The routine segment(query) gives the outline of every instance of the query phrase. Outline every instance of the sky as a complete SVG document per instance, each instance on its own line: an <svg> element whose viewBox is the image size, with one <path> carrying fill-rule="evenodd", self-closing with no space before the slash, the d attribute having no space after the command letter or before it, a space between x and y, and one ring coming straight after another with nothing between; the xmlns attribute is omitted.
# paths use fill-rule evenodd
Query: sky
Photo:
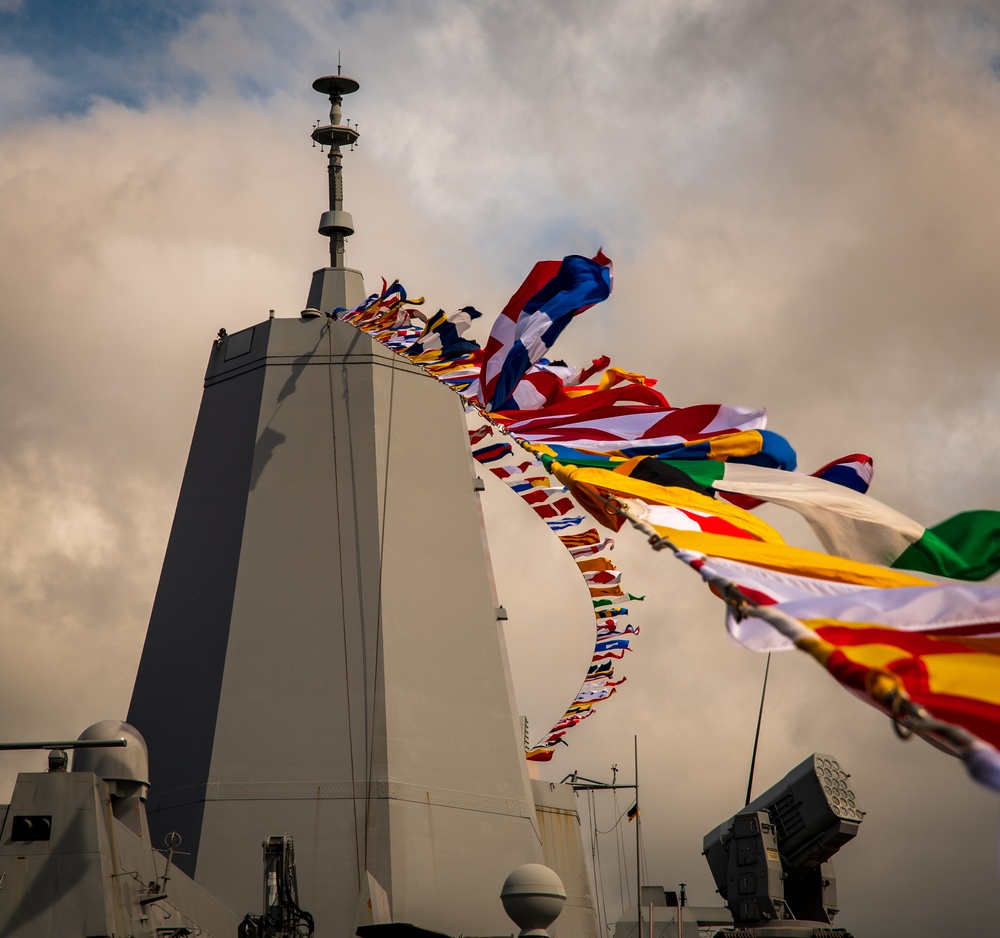
<svg viewBox="0 0 1000 938"><path fill-rule="evenodd" d="M308 135L327 107L309 84L341 62L363 89L344 104L362 142L346 159L345 206L356 222L347 255L373 288L384 274L447 310L471 303L492 318L537 259L606 250L617 270L613 298L575 321L555 350L572 363L608 354L616 365L655 376L672 404L719 402L768 408L770 427L790 439L806 472L849 452L875 457L874 496L927 525L969 508L1000 508L1000 371L1000 263L1000 8L994 3L648 0L533 2L94 1L88 4L0 0L0 294L5 336L0 352L0 646L6 666L0 697L0 739L71 738L92 722L125 714L214 338L267 317L297 315L326 247L314 230L326 196L325 162ZM694 903L716 903L700 838L742 806L764 660L727 639L721 606L689 571L622 531L614 553L629 591L647 595L623 691L576 731L545 773L609 778L612 763L629 775L637 735L647 882L674 888L683 880ZM869 816L836 860L841 925L861 935L993 934L998 917L998 803L952 760L918 741L898 742L885 718L843 692L806 657L786 652L772 661L754 789L759 793L814 750L838 757ZM564 552L500 484L488 478L484 502L519 706L540 732L570 700L589 657L590 603ZM777 509L764 515L793 542L811 547L810 534ZM4 755L0 792L39 757ZM613 863L604 876L612 918L621 900Z"/></svg>

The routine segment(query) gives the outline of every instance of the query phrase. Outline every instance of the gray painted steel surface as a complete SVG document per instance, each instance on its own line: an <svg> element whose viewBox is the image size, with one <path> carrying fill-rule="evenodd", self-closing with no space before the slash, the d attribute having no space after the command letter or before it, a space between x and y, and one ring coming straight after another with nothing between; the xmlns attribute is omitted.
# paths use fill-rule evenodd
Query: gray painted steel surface
<svg viewBox="0 0 1000 938"><path fill-rule="evenodd" d="M365 870L388 892L393 918L453 934L506 934L511 929L499 902L500 888L511 869L542 858L484 543L465 422L458 397L433 379L349 325L317 318L266 322L226 338L212 350L202 403L131 704L128 721L141 731L150 749L150 819L156 843L169 830L181 832L197 882L241 913L259 908L260 842L267 833L290 833L295 839L301 906L314 914L320 934L350 934Z"/></svg>
<svg viewBox="0 0 1000 938"><path fill-rule="evenodd" d="M140 787L143 800L149 783L148 751L144 740L134 728L120 721L106 720L94 724L84 730L73 749L72 768L74 772L89 771L109 782L113 781L133 784ZM126 744L121 747L78 747L80 742L100 741L117 738Z"/></svg>
<svg viewBox="0 0 1000 938"><path fill-rule="evenodd" d="M566 889L566 902L552 931L577 938L597 938L599 927L592 897L578 808L578 797L570 785L532 779L531 783L537 818L543 844L543 862L558 875Z"/></svg>
<svg viewBox="0 0 1000 938"><path fill-rule="evenodd" d="M313 273L306 304L306 309L314 309L324 313L331 313L339 307L350 309L360 305L366 298L362 276L360 272L355 269L326 267L318 270Z"/></svg>
<svg viewBox="0 0 1000 938"><path fill-rule="evenodd" d="M0 936L7 938L78 938L131 935L142 938L174 933L185 926L206 938L233 938L240 919L181 872L173 868L164 884L166 858L152 850L142 802L118 803L103 780L91 772L20 773L0 831ZM50 827L41 836L26 840L25 818L48 818ZM116 815L122 807L130 811L122 820Z"/></svg>

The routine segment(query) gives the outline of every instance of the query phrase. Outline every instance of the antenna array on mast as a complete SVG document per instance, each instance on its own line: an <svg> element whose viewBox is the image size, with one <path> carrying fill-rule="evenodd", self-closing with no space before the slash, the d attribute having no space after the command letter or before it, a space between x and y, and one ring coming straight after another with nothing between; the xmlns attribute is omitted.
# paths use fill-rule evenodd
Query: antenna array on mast
<svg viewBox="0 0 1000 938"><path fill-rule="evenodd" d="M345 239L354 233L353 220L350 214L343 210L342 158L341 147L347 145L353 147L360 135L356 126L341 123L342 117L341 106L344 95L356 92L360 87L357 81L341 74L338 54L338 74L319 77L313 83L314 90L329 96L331 104L329 124L316 126L311 133L312 139L322 147L329 146L328 166L329 188L329 210L321 215L318 232L330 240L330 267L344 268Z"/></svg>

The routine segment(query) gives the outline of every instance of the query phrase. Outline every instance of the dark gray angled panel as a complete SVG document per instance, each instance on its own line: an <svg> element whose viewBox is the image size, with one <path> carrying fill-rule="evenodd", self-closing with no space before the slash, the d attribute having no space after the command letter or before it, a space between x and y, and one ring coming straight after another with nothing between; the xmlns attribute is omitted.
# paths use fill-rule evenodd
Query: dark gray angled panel
<svg viewBox="0 0 1000 938"><path fill-rule="evenodd" d="M205 389L130 705L128 721L139 729L149 745L151 780L149 819L155 845L160 845L166 832L176 830L182 834L186 853L176 861L190 872L194 868L201 826L203 793L212 753L253 459L264 368L258 366L210 384ZM215 349L208 371L248 365L266 349L267 328L257 327L256 338L261 352L243 353L225 362L226 347ZM238 346L246 332L232 337Z"/></svg>

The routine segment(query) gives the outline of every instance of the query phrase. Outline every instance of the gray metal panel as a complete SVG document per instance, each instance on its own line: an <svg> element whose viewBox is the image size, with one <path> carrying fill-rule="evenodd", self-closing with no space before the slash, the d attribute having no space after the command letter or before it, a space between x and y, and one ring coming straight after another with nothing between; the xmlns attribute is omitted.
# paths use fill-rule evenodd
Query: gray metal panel
<svg viewBox="0 0 1000 938"><path fill-rule="evenodd" d="M82 938L94 935L130 935L149 938L169 925L170 932L185 925L201 935L223 938L235 935L239 919L177 869L172 870L165 889L161 877L166 859L152 851L143 808L135 801L134 832L111 814L108 786L91 772L22 773L17 780L10 815L42 815L51 818L51 837L34 841L13 840L11 826L5 824L0 839L0 934L6 938Z"/></svg>
<svg viewBox="0 0 1000 938"><path fill-rule="evenodd" d="M527 817L534 813L496 613L490 577L483 555L478 506L463 414L457 395L420 371L376 369L377 422L389 430L379 437L378 467L384 542L383 628L398 634L397 642L384 648L384 667L387 686L394 689L389 721L392 776L405 775L421 784L493 792L525 802ZM440 681L414 679L415 674L440 676ZM428 746L439 750L434 759L427 759ZM456 777L468 779L466 784L455 784Z"/></svg>
<svg viewBox="0 0 1000 938"><path fill-rule="evenodd" d="M326 783L365 784L372 711L363 692L375 682L375 660L364 651L375 639L379 565L372 376L375 355L369 339L346 326L317 319L305 321L275 320L259 414L258 437L233 613L234 624L227 652L224 698L210 778L224 785L309 782ZM341 896L339 918L353 912L357 887L357 857L363 850L364 808L353 801L316 799L305 805L253 799L213 801L207 807L213 847L199 854L197 877L207 888L250 910L259 903L257 845L266 832L288 833L295 837L301 902L316 915L315 898L332 873L355 882L354 894ZM367 354L352 356L359 344Z"/></svg>
<svg viewBox="0 0 1000 938"><path fill-rule="evenodd" d="M558 875L566 890L566 903L559 917L550 930L556 938L561 935L577 938L597 938L599 926L592 897L590 878L584 853L578 807L578 797L571 786L532 778L531 787L542 840L543 862Z"/></svg>
<svg viewBox="0 0 1000 938"><path fill-rule="evenodd" d="M360 272L354 269L338 267L327 267L314 271L306 304L306 308L316 309L328 314L338 308L350 309L360 305L366 298L362 276Z"/></svg>
<svg viewBox="0 0 1000 938"><path fill-rule="evenodd" d="M635 905L624 910L615 927L612 938L647 938L651 933L654 938L677 938L679 930L682 938L701 938L700 924L716 924L715 922L703 923L696 917L697 910L692 907L684 907L682 928L678 929L678 916L676 907L653 906L652 926L650 926L649 906L642 909L642 932L638 932ZM732 924L730 919L726 924Z"/></svg>
<svg viewBox="0 0 1000 938"><path fill-rule="evenodd" d="M346 324L319 319L273 321L256 327L248 347L244 335L231 336L213 356L206 379L206 401L222 389L234 408L250 411L256 427L247 434L247 413L240 414L241 440L254 439L253 457L228 473L229 501L246 506L242 516L213 514L208 497L181 499L178 515L192 503L208 514L185 526L187 539L197 538L199 525L238 527L239 544L230 530L226 558L201 557L200 562L227 572L238 557L224 656L213 646L211 683L219 703L202 714L212 725L212 756L164 793L156 770L157 747L167 746L166 760L186 760L179 731L149 742L161 813L181 819L186 801L204 822L194 840L197 880L238 912L257 910L260 903L260 841L266 833L289 833L295 838L301 903L327 933L350 933L362 876L367 868L390 895L393 917L451 933L501 934L511 930L497 896L511 868L542 859L483 541L464 420L458 397L424 373ZM218 487L217 438L199 432L190 457L206 490ZM152 667L142 675L144 701L155 701L167 673ZM172 658L202 655L195 637ZM226 356L225 347L236 340L241 354ZM187 570L187 576L212 578L211 571Z"/></svg>
<svg viewBox="0 0 1000 938"><path fill-rule="evenodd" d="M170 830L179 830L191 855L177 858L180 866L192 873L201 827L200 790L208 776L238 568L248 490L257 442L257 422L264 371L259 367L237 380L207 385L203 397L127 718L142 734L149 746L151 787L148 811L155 844ZM252 351L226 362L226 345L213 346L208 375L256 359L262 362L267 343L268 322L254 328ZM242 332L231 338L241 343Z"/></svg>
<svg viewBox="0 0 1000 938"><path fill-rule="evenodd" d="M19 775L0 842L0 871L4 888L0 895L0 933L6 936L99 935L124 932L126 924L122 908L105 902L104 881L113 871L110 846L97 821L101 783L93 774L72 775L26 774ZM17 841L12 838L12 823L17 815L43 815L51 817L51 838L32 842Z"/></svg>

